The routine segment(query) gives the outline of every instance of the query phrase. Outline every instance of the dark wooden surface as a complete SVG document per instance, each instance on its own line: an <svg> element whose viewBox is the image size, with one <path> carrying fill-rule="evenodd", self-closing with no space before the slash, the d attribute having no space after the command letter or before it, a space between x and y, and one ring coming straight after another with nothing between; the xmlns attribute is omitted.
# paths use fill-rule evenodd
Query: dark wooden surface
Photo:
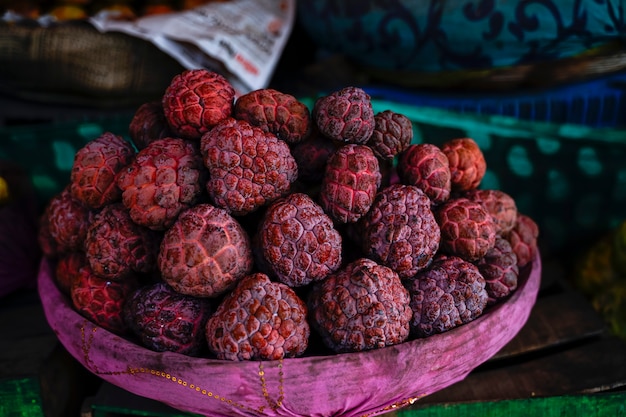
<svg viewBox="0 0 626 417"><path fill-rule="evenodd" d="M34 290L24 290L0 299L0 379L7 378L28 377L37 374L41 366L54 349L57 343L56 336L47 324L39 298Z"/></svg>
<svg viewBox="0 0 626 417"><path fill-rule="evenodd" d="M48 325L37 292L33 289L23 289L0 299L0 416L55 417L71 417L78 416L85 397L94 395L100 385L100 381L79 364L59 343L56 335Z"/></svg>
<svg viewBox="0 0 626 417"><path fill-rule="evenodd" d="M39 370L57 344L56 336L47 325L37 294L33 291L24 291L0 298L0 416L43 416L43 404L41 400L39 380Z"/></svg>

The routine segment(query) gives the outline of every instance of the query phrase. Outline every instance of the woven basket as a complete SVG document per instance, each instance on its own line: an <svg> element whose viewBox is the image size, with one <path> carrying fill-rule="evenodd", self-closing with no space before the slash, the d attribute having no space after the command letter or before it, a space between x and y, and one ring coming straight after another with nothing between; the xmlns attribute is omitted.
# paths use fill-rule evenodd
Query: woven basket
<svg viewBox="0 0 626 417"><path fill-rule="evenodd" d="M180 64L150 43L122 33L101 33L85 21L69 21L47 27L36 24L0 23L0 92L16 97L48 103L79 104L100 107L128 106L159 98L175 74L183 70Z"/></svg>

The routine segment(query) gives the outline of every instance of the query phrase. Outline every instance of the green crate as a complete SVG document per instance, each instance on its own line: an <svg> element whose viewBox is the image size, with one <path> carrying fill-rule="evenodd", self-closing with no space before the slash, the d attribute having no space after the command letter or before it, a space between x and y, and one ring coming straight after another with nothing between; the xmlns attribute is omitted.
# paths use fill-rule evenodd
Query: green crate
<svg viewBox="0 0 626 417"><path fill-rule="evenodd" d="M458 137L471 137L481 146L487 162L487 173L480 187L500 189L508 193L516 200L519 211L532 217L540 227L540 243L545 253L566 251L617 226L626 216L626 130L607 128L596 128L580 125L561 125L520 120L506 116L495 116L461 113L443 109L413 106L390 101L372 100L375 112L389 109L403 114L413 121L415 143L427 142L439 145L447 140ZM115 119L47 126L27 126L0 128L0 159L8 159L18 163L30 170L34 184L43 201L59 191L68 181L74 154L78 148L106 130L127 137L130 116ZM311 109L315 98L302 98Z"/></svg>
<svg viewBox="0 0 626 417"><path fill-rule="evenodd" d="M515 417L537 416L548 417L612 417L624 415L626 400L626 391L583 394L545 397L499 400L480 402L466 402L434 405L421 407L411 407L399 410L394 417L471 417L475 416L488 417L498 417L502 416Z"/></svg>

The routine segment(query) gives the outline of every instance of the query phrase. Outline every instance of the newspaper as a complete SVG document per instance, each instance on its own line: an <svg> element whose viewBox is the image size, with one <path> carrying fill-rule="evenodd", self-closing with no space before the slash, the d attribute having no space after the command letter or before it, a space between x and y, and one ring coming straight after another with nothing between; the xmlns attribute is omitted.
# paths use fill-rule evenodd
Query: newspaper
<svg viewBox="0 0 626 417"><path fill-rule="evenodd" d="M226 1L214 1L185 11L142 17L132 21L120 19L110 12L102 12L90 18L90 23L101 32L114 31L122 32L149 41L176 60L186 69L204 68L220 72L228 79L239 94L267 87L293 28L295 16L295 0L230 0Z"/></svg>

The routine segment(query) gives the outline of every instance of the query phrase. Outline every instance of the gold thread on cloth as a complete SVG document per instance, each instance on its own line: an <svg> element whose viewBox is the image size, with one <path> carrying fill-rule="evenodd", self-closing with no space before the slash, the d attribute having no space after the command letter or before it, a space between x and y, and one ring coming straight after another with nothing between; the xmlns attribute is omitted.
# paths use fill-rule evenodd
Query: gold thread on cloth
<svg viewBox="0 0 626 417"><path fill-rule="evenodd" d="M361 417L369 417L373 415L378 415L383 413L390 412L393 410L402 408L413 404L417 401L426 395L421 395L416 397L410 397L406 399L396 402L378 410L374 414L368 413L358 416Z"/></svg>
<svg viewBox="0 0 626 417"><path fill-rule="evenodd" d="M279 394L277 400L274 401L270 399L269 393L267 387L265 377L265 373L263 365L263 362L259 362L259 373L263 394L263 395L271 409L275 410L282 406L282 403L284 399L283 378L283 361L284 360L280 359L278 365L279 373L278 371L279 381Z"/></svg>
<svg viewBox="0 0 626 417"><path fill-rule="evenodd" d="M239 408L258 413L262 413L266 407L263 405L257 408L251 407L226 398L222 396L204 388L197 384L184 380L164 371L140 367L135 369L129 365L125 371L101 371L91 359L90 352L95 334L98 328L94 327L89 331L85 329L89 321L85 320L81 326L81 347L85 364L89 366L96 375L129 375L144 374L162 378L192 390L202 395L215 400L220 401ZM284 378L283 369L283 359L278 360L278 398L275 400L271 399L267 386L267 382L265 376L264 364L260 360L258 375L261 386L262 394L270 408L275 410L282 406L284 399L284 391L283 382Z"/></svg>
<svg viewBox="0 0 626 417"><path fill-rule="evenodd" d="M164 378L172 382L195 391L203 396L217 400L239 408L259 413L263 413L265 409L264 405L255 408L247 406L219 395L202 387L197 384L191 383L166 372L153 369L128 367L125 371L100 371L90 357L90 352L94 336L98 328L93 326L87 338L85 327L89 323L86 319L81 327L81 334L82 350L85 363L90 366L94 373L101 375L124 375L149 374L158 377ZM276 410L282 406L284 399L284 386L283 359L278 360L278 397L274 400L270 397L265 376L265 372L264 363L260 360L258 374L261 386L262 394L268 405L272 410ZM402 400L380 409L373 414L376 415L410 405L424 396L418 396ZM359 417L369 417L373 415L372 413L366 413Z"/></svg>

